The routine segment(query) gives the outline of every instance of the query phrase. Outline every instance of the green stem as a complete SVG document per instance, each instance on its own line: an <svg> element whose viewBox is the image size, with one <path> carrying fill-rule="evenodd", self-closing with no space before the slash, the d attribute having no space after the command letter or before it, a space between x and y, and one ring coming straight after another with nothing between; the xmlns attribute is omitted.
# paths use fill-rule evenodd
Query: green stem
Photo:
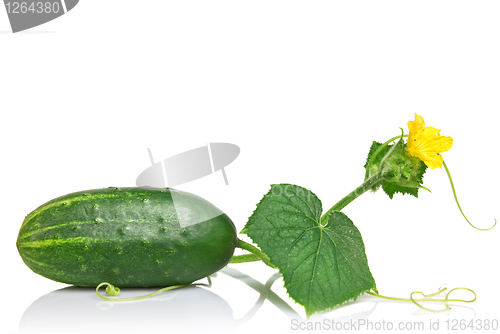
<svg viewBox="0 0 500 334"><path fill-rule="evenodd" d="M347 195L338 202L324 214L321 218L321 224L326 225L329 214L333 211L340 211L346 206L358 197L367 191L378 185L381 180L380 174L375 174L365 180L363 184ZM367 165L371 165L378 154L388 145L395 140L399 139L403 137L409 137L403 133L388 140L379 147L372 155Z"/></svg>
<svg viewBox="0 0 500 334"><path fill-rule="evenodd" d="M245 254L241 255L234 255L231 259L229 263L232 264L243 263L248 262L261 261L261 259L254 254Z"/></svg>
<svg viewBox="0 0 500 334"><path fill-rule="evenodd" d="M377 173L368 179L362 184L353 191L347 195L338 202L324 214L321 218L321 224L326 225L329 214L333 211L340 211L346 206L358 197L367 191L378 185L381 180L380 174Z"/></svg>
<svg viewBox="0 0 500 334"><path fill-rule="evenodd" d="M264 253L256 247L238 238L237 247L248 251L252 253L253 254L245 254L248 255L253 255L258 259L254 259L254 258L249 256L247 257L243 257L246 255L235 256L231 259L230 263L236 263L250 262L260 260L262 260L265 264L274 269L277 269L270 261L269 257ZM236 258L233 262L232 262L234 258Z"/></svg>

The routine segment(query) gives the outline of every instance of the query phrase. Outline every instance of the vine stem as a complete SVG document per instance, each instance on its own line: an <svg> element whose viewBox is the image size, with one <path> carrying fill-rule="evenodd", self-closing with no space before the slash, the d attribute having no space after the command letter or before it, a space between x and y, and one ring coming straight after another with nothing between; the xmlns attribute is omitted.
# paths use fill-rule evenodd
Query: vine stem
<svg viewBox="0 0 500 334"><path fill-rule="evenodd" d="M353 191L347 195L338 202L324 214L321 218L321 224L324 226L327 222L329 214L333 211L339 211L341 210L350 203L364 193L375 186L377 186L381 179L379 174L375 174L375 175L369 178L362 184Z"/></svg>
<svg viewBox="0 0 500 334"><path fill-rule="evenodd" d="M376 174L366 179L359 187L358 187L339 201L331 208L321 217L321 224L326 225L329 214L333 211L340 211L346 206L358 197L367 191L378 185L381 180L380 175ZM383 143L372 155L368 163L369 166L372 163L377 155L388 145L392 142L396 140L404 137L408 137L408 135L404 135L404 131L401 136L399 135L392 138Z"/></svg>
<svg viewBox="0 0 500 334"><path fill-rule="evenodd" d="M278 269L270 261L269 257L256 247L240 239L238 239L236 248L237 247L248 251L253 254L237 255L233 256L229 263L241 263L257 261L261 260L267 265L274 269Z"/></svg>
<svg viewBox="0 0 500 334"><path fill-rule="evenodd" d="M229 263L235 264L240 263L253 262L257 261L261 261L261 259L255 255L253 254L245 254L241 255L234 255L231 259Z"/></svg>

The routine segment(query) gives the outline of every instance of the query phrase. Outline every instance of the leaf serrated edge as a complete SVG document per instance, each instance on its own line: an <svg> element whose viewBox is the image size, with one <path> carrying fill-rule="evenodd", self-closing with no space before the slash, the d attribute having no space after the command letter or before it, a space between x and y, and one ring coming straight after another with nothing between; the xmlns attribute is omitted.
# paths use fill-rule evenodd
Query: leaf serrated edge
<svg viewBox="0 0 500 334"><path fill-rule="evenodd" d="M278 267L276 267L281 276L283 280L283 287L284 287L289 298L293 300L295 304L297 304L305 308L305 306L298 302L289 294L287 286L287 282L284 279L283 273L281 269ZM249 239L251 239L254 244L258 246L258 243L254 241L254 240L252 237L245 233ZM261 251L263 252L262 249Z"/></svg>
<svg viewBox="0 0 500 334"><path fill-rule="evenodd" d="M285 183L282 183L278 184L271 184L271 188L270 189L260 200L256 205L256 206L251 215L247 218L247 222L244 227L239 233L249 235L245 232L247 231L247 227L250 223L250 219L255 213L258 209L259 206L265 198L269 195L272 190L274 186L292 186L300 188L309 193L313 195L319 202L321 206L321 210L320 217L318 223L319 226L321 226L321 214L323 210L322 202L316 194L306 188L299 186L295 184Z"/></svg>
<svg viewBox="0 0 500 334"><path fill-rule="evenodd" d="M389 196L391 200L392 200L395 194L399 193L403 195L403 196L407 194L414 197L418 198L418 188L414 188L417 189L416 193L414 194L408 191L402 192L404 191L398 190L396 190L391 193L385 188L383 183L382 188L385 194ZM402 188L406 188L402 186L401 186L399 187ZM410 187L405 187L408 189Z"/></svg>
<svg viewBox="0 0 500 334"><path fill-rule="evenodd" d="M352 301L356 301L360 296L372 290L378 293L376 286L374 287L361 292L360 294L355 297L349 299L335 305L331 307L320 310L312 311L314 312L309 312L307 308L306 307L302 305L305 308L306 312L306 316L308 320L309 318L312 314L321 312L330 311L337 307L341 306L347 303Z"/></svg>

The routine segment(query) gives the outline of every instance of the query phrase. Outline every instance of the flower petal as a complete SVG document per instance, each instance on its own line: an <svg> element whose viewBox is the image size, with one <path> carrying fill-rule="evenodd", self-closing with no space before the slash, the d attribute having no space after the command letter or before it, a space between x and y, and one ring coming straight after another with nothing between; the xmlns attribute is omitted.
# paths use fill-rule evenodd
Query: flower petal
<svg viewBox="0 0 500 334"><path fill-rule="evenodd" d="M426 128L425 127L425 123L423 117L415 113L415 121L409 121L408 123L409 133L409 137L411 138L415 135L417 134L418 130Z"/></svg>
<svg viewBox="0 0 500 334"><path fill-rule="evenodd" d="M429 168L434 169L439 167L440 168L442 167L443 163L443 157L440 155L436 155L434 156L429 158L425 160L423 160L424 162Z"/></svg>
<svg viewBox="0 0 500 334"><path fill-rule="evenodd" d="M431 140L440 137L440 131L442 130L429 126L424 128L419 132L420 137L424 140Z"/></svg>
<svg viewBox="0 0 500 334"><path fill-rule="evenodd" d="M420 132L419 132L417 141L415 149L427 154L435 154L444 152L450 150L452 146L453 142L452 137L440 136L440 130L431 127L427 127Z"/></svg>

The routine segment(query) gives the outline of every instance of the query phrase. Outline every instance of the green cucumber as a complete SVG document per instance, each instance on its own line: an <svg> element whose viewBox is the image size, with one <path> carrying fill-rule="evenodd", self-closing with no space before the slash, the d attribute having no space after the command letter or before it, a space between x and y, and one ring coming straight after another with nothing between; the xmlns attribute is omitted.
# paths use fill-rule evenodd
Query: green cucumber
<svg viewBox="0 0 500 334"><path fill-rule="evenodd" d="M73 285L95 287L102 282L109 282L121 287L145 287L187 284L212 274L222 268L230 261L237 243L236 229L230 218L204 199L192 194L171 189L118 188L113 187L72 193L47 202L29 214L24 220L17 239L17 248L24 262L32 271L52 280ZM207 212L219 212L218 216L199 223L194 223ZM185 227L181 227L179 216L183 222ZM178 202L183 205L179 210ZM188 225L191 219L194 225Z"/></svg>

